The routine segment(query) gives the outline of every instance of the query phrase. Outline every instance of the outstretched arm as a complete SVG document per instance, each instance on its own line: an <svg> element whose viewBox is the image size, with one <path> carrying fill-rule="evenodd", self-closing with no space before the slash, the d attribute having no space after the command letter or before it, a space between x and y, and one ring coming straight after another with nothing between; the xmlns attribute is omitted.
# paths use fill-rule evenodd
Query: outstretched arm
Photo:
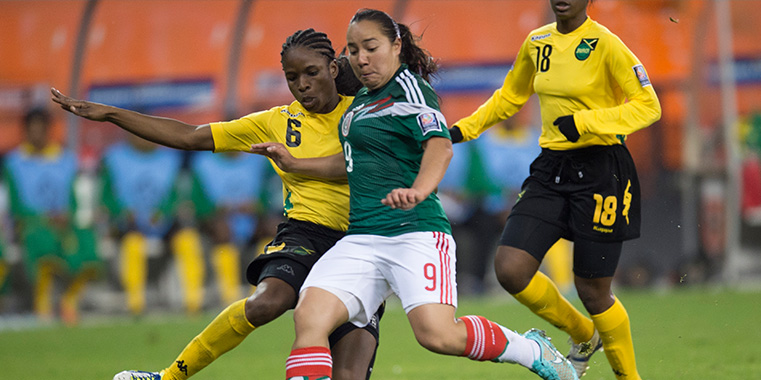
<svg viewBox="0 0 761 380"><path fill-rule="evenodd" d="M331 156L308 158L294 158L282 143L266 142L252 145L250 152L262 155L271 159L279 168L285 172L297 173L324 178L342 178L346 177L346 172L343 154L339 153Z"/></svg>
<svg viewBox="0 0 761 380"><path fill-rule="evenodd" d="M90 120L102 122L110 122L129 132L148 140L168 147L185 150L214 150L214 143L211 131L208 124L199 126L192 125L173 119L148 115L120 108L83 100L75 99L63 94L55 88L51 88L52 95L51 100L61 106L61 108L73 114Z"/></svg>

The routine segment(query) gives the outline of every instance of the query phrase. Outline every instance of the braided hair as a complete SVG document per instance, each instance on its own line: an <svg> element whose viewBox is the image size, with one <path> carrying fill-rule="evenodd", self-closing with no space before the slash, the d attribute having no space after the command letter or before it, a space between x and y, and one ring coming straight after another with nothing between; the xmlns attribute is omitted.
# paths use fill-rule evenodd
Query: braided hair
<svg viewBox="0 0 761 380"><path fill-rule="evenodd" d="M325 33L309 29L297 31L286 39L282 46L281 54L281 64L283 64L285 56L290 49L298 47L303 47L311 49L326 57L328 63L335 61L337 63L339 71L335 81L338 93L347 96L354 96L362 86L361 82L357 79L349 65L348 60L343 54L336 59L335 51L329 38Z"/></svg>

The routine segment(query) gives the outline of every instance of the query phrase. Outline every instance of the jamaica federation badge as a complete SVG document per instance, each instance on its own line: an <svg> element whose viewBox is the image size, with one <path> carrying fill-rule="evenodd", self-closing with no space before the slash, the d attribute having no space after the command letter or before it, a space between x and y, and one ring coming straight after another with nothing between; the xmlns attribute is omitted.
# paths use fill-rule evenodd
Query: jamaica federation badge
<svg viewBox="0 0 761 380"><path fill-rule="evenodd" d="M598 38L583 38L580 43L577 47L575 51L575 56L577 60L583 61L587 59L590 55L593 50L595 50L598 40Z"/></svg>

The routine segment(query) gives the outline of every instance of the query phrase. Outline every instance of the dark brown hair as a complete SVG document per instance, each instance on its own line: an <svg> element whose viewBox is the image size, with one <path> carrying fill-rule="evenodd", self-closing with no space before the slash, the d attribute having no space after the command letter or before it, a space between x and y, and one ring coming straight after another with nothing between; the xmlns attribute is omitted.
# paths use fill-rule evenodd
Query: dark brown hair
<svg viewBox="0 0 761 380"><path fill-rule="evenodd" d="M393 43L398 37L402 42L402 46L400 56L400 61L408 66L411 71L418 74L425 80L430 82L431 76L437 72L439 67L437 62L432 58L428 52L416 44L421 38L414 36L407 25L398 23L389 15L382 11L371 9L359 9L349 22L353 23L365 20L373 21L380 25L382 33Z"/></svg>

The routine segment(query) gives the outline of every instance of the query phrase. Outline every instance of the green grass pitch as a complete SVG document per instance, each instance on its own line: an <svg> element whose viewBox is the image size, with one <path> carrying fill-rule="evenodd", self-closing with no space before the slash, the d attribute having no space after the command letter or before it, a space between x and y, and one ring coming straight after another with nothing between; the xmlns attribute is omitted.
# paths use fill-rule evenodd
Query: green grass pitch
<svg viewBox="0 0 761 380"><path fill-rule="evenodd" d="M640 291L621 291L617 294L626 307L631 319L639 370L644 379L738 379L761 378L761 291L735 291L699 287L660 293ZM190 339L196 335L216 313L211 312L200 316L154 315L139 319L94 317L86 318L79 327L53 326L0 331L0 379L71 379L110 380L115 373L124 369L158 370L168 365ZM381 323L381 341L373 380L398 379L532 379L539 378L518 365L473 362L465 358L447 357L431 353L418 346L396 298L392 299ZM255 331L236 349L228 353L194 377L194 379L283 379L285 361L293 338L292 319L290 312L278 320ZM545 329L562 352L568 351L567 336L532 314L505 294L499 296L462 300L457 315L480 314L520 332L536 327ZM598 352L593 358L591 368L583 380L615 379L603 354Z"/></svg>

